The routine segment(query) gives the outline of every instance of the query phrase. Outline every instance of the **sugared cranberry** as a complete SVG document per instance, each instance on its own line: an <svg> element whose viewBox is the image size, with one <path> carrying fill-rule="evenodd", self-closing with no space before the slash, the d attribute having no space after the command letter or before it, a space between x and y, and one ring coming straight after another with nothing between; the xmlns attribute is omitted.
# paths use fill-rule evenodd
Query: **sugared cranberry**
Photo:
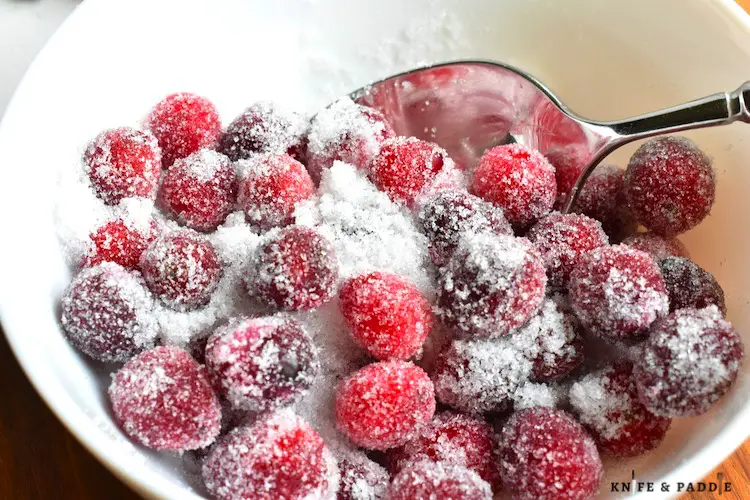
<svg viewBox="0 0 750 500"><path fill-rule="evenodd" d="M561 147L557 146L552 148L546 153L546 157L553 166L555 170L555 175L557 190L557 201L560 206L565 203L570 192L574 186L583 169L590 155L589 150L586 144L569 144Z"/></svg>
<svg viewBox="0 0 750 500"><path fill-rule="evenodd" d="M145 120L145 124L157 139L162 151L164 167L169 167L177 159L184 158L201 149L214 147L221 133L221 123L216 108L208 99L189 93L176 93L170 95L155 105Z"/></svg>
<svg viewBox="0 0 750 500"><path fill-rule="evenodd" d="M84 165L95 194L107 205L117 205L123 198L138 197L153 199L155 197L161 170L161 153L155 137L149 133L130 128L124 127L103 131L88 146L84 154Z"/></svg>
<svg viewBox="0 0 750 500"><path fill-rule="evenodd" d="M213 246L208 240L188 231L178 231L161 236L151 243L141 257L141 269L150 290L168 307L176 309L192 309L208 303L223 274L221 264Z"/></svg>
<svg viewBox="0 0 750 500"><path fill-rule="evenodd" d="M608 239L599 222L586 216L578 214L564 214L553 212L538 221L527 234L528 239L535 245L545 265L549 286L557 288L564 288L567 284L570 274L580 259L585 253L608 244Z"/></svg>
<svg viewBox="0 0 750 500"><path fill-rule="evenodd" d="M334 459L322 439L312 427L287 409L260 418L250 425L236 428L215 445L203 466L202 476L209 493L220 500L251 499L266 500L316 498L328 498L334 495L339 480L338 469Z"/></svg>
<svg viewBox="0 0 750 500"><path fill-rule="evenodd" d="M313 196L315 187L304 165L285 154L258 154L249 159L238 161L240 172L240 184L238 198L238 205L244 212L248 221L263 231L275 226L285 226L293 223L293 215L296 204Z"/></svg>
<svg viewBox="0 0 750 500"><path fill-rule="evenodd" d="M546 281L546 276L543 263L537 251L528 240L511 236L482 233L471 235L465 235L440 277L440 287L438 303L443 320L460 335L484 338L501 336L522 325L537 311L544 297Z"/></svg>
<svg viewBox="0 0 750 500"><path fill-rule="evenodd" d="M727 314L723 290L713 275L688 259L679 257L668 257L660 260L659 265L669 296L670 312L684 308L691 308L700 309L713 304L717 306L723 314Z"/></svg>
<svg viewBox="0 0 750 500"><path fill-rule="evenodd" d="M371 363L340 382L336 392L336 419L338 428L354 442L365 448L382 450L403 445L418 434L423 426L429 422L435 412L435 399L433 385L426 373L420 368L410 363L398 361Z"/></svg>
<svg viewBox="0 0 750 500"><path fill-rule="evenodd" d="M516 499L543 500L573 499L580 500L593 498L597 493L603 474L602 464L594 441L574 418L564 411L543 407L536 407L515 412L504 426L501 434L499 467L503 485Z"/></svg>
<svg viewBox="0 0 750 500"><path fill-rule="evenodd" d="M308 128L308 122L302 115L282 109L270 102L258 102L245 109L224 131L219 141L218 150L234 161L247 158L256 153L289 154L299 161L303 160L304 138Z"/></svg>
<svg viewBox="0 0 750 500"><path fill-rule="evenodd" d="M338 500L382 500L386 498L387 489L390 482L390 476L387 470L377 463L369 459L363 452L348 452L339 458L338 463L341 478L336 498Z"/></svg>
<svg viewBox="0 0 750 500"><path fill-rule="evenodd" d="M394 132L381 113L375 109L355 104L350 98L342 98L320 112L312 119L307 146L307 166L314 181L319 183L323 170L331 167L334 161L338 160L351 164L360 169L366 168L385 140L396 136Z"/></svg>
<svg viewBox="0 0 750 500"><path fill-rule="evenodd" d="M145 349L153 346L157 332L152 316L153 310L153 301L152 297L137 274L129 271L117 264L108 261L95 266L83 269L73 280L62 297L62 326L68 338L75 347L94 359L106 362L122 362Z"/></svg>
<svg viewBox="0 0 750 500"><path fill-rule="evenodd" d="M675 238L664 237L654 233L647 232L645 233L638 233L624 239L622 243L638 250L648 253L657 261L671 256L687 258L690 258L688 250L680 240Z"/></svg>
<svg viewBox="0 0 750 500"><path fill-rule="evenodd" d="M432 462L427 460L407 466L395 476L388 490L388 500L395 500L436 499L445 500L489 500L493 498L490 485L474 472L464 467L436 462Z"/></svg>
<svg viewBox="0 0 750 500"><path fill-rule="evenodd" d="M90 236L91 243L84 261L84 265L91 266L104 262L113 262L129 269L138 269L140 257L150 243L157 237L158 227L154 220L144 221L134 221L127 218L115 218L97 228Z"/></svg>
<svg viewBox="0 0 750 500"><path fill-rule="evenodd" d="M694 227L707 216L714 202L716 182L716 177L710 159L690 140L684 137L660 137L644 143L631 158L625 176L625 185L628 202L640 223L655 233L670 236L684 232Z"/></svg>
<svg viewBox="0 0 750 500"><path fill-rule="evenodd" d="M376 186L387 194L394 201L411 204L415 201L417 197L423 194L439 181L437 177L448 175L455 166L444 150L435 144L410 137L397 137L385 141L378 152L373 158L369 166L369 177Z"/></svg>
<svg viewBox="0 0 750 500"><path fill-rule="evenodd" d="M664 438L672 419L657 416L650 412L638 399L636 384L632 371L632 365L628 363L619 363L588 374L572 385L569 396L570 404L581 422L591 431L600 451L617 457L627 457L640 455L657 447Z"/></svg>
<svg viewBox="0 0 750 500"><path fill-rule="evenodd" d="M516 231L523 231L551 210L555 201L556 193L555 169L540 152L519 144L508 144L490 149L482 157L474 170L470 185L470 192L503 208L505 216Z"/></svg>
<svg viewBox="0 0 750 500"><path fill-rule="evenodd" d="M438 193L427 201L421 208L418 216L421 227L430 241L430 254L433 261L437 266L446 264L464 234L471 234L488 231L498 234L513 235L512 229L503 214L502 209L465 191L447 190Z"/></svg>
<svg viewBox="0 0 750 500"><path fill-rule="evenodd" d="M744 352L743 344L739 335L728 321L724 320L720 311L716 306L712 305L703 309L679 309L654 325L636 360L635 375L640 399L652 413L668 417L682 417L702 414L715 404L730 388L737 376Z"/></svg>
<svg viewBox="0 0 750 500"><path fill-rule="evenodd" d="M203 149L183 158L176 160L166 171L161 188L161 197L166 209L178 222L198 231L212 231L222 223L233 208L237 187L234 167L227 157L214 151Z"/></svg>
<svg viewBox="0 0 750 500"><path fill-rule="evenodd" d="M667 292L657 264L648 254L624 245L615 245L596 249L582 257L572 272L569 285L569 297L573 309L585 328L591 332L615 340L637 339L645 335L653 322L658 318L666 315L669 309Z"/></svg>
<svg viewBox="0 0 750 500"><path fill-rule="evenodd" d="M604 230L612 242L617 243L634 233L637 227L637 220L628 206L624 186L624 170L614 165L606 164L595 168L586 181L580 192L573 209L574 212L583 214L601 222Z"/></svg>
<svg viewBox="0 0 750 500"><path fill-rule="evenodd" d="M405 361L419 352L432 326L432 314L430 304L413 284L394 274L373 272L349 279L342 285L339 296L342 314L351 328L351 333L356 342L378 360L400 359Z"/></svg>
<svg viewBox="0 0 750 500"><path fill-rule="evenodd" d="M482 419L468 415L450 412L442 412L437 414L418 436L408 442L403 447L388 451L388 464L394 474L399 472L409 465L424 460L428 460L465 467L475 472L491 485L498 484L499 478L495 460L496 444L492 427Z"/></svg>
<svg viewBox="0 0 750 500"><path fill-rule="evenodd" d="M108 391L115 419L124 432L135 441L151 449L182 451L200 448L210 445L219 434L221 419L221 408L217 397L213 391L202 367L184 350L169 346L160 346L140 354L128 361L115 375Z"/></svg>
<svg viewBox="0 0 750 500"><path fill-rule="evenodd" d="M252 264L246 279L248 289L267 304L287 310L307 310L315 308L326 302L333 296L338 275L338 265L332 245L315 230L303 227L294 226L284 229L271 237L259 250L257 261Z"/></svg>
<svg viewBox="0 0 750 500"><path fill-rule="evenodd" d="M276 408L294 401L304 394L312 384L319 369L316 350L309 336L298 322L286 316L272 316L257 318L238 318L219 328L209 337L205 353L206 368L214 385L233 407L257 412Z"/></svg>

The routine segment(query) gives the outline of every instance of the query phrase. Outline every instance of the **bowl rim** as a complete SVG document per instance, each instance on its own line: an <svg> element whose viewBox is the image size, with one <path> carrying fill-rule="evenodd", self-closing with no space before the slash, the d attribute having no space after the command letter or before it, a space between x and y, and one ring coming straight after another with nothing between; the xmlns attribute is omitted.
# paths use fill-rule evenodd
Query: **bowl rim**
<svg viewBox="0 0 750 500"><path fill-rule="evenodd" d="M112 473L137 493L148 498L168 499L174 498L178 492L181 498L185 498L185 491L176 489L175 485L148 467L135 456L121 455L105 445L110 438L100 429L86 424L90 419L66 393L47 390L46 384L23 355L23 347L19 337L24 334L15 327L14 313L0 302L0 325L15 358L35 391L65 428L101 463ZM678 482L697 481L703 478L740 446L750 434L750 429L745 423L750 417L750 404L742 408L731 424L723 428L709 444L698 452L708 460L689 459L675 466L671 472L661 478L663 482L674 484ZM0 124L0 149L3 145L4 131L11 117L15 116L18 99L19 89L25 87L41 61L45 61L50 48L66 33L74 29L94 4L102 3L107 0L89 0L78 4L47 41L28 67L13 93ZM723 10L725 14L750 36L750 14L734 0L709 0ZM633 498L643 498L647 493L640 493ZM203 498L197 494L193 494L193 498ZM742 441L738 443L737 436L742 436Z"/></svg>

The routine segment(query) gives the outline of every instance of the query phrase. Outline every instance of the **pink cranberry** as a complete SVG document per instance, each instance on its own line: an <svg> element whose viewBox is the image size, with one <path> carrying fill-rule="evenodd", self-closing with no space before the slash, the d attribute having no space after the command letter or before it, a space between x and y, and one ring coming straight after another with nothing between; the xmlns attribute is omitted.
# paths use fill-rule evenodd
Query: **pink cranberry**
<svg viewBox="0 0 750 500"><path fill-rule="evenodd" d="M614 456L627 457L640 455L655 448L663 441L672 419L657 416L650 412L638 399L632 365L628 363L619 363L586 375L571 386L569 398L570 403L579 419L591 432L601 452Z"/></svg>
<svg viewBox="0 0 750 500"><path fill-rule="evenodd" d="M505 216L516 231L524 231L552 209L556 196L555 169L540 152L519 144L508 144L490 149L481 158L474 171L470 184L470 192L503 208Z"/></svg>
<svg viewBox="0 0 750 500"><path fill-rule="evenodd" d="M239 207L244 211L248 221L263 231L276 226L285 226L291 224L294 220L293 214L297 203L311 198L315 192L315 187L304 165L287 155L265 154L258 154L249 159L238 161L240 172L240 185L238 199Z"/></svg>
<svg viewBox="0 0 750 500"><path fill-rule="evenodd" d="M338 462L341 478L336 498L338 500L381 500L386 498L387 489L390 482L390 476L387 470L377 463L369 459L363 452L349 452L339 458Z"/></svg>
<svg viewBox="0 0 750 500"><path fill-rule="evenodd" d="M545 407L536 407L515 412L503 427L500 439L499 467L503 485L514 498L546 500L568 499L580 500L594 498L599 488L603 473L602 464L594 441L574 418L563 411Z"/></svg>
<svg viewBox="0 0 750 500"><path fill-rule="evenodd" d="M700 415L712 407L730 388L736 379L744 352L741 338L730 323L723 319L721 312L716 306L712 305L702 309L679 309L654 325L636 360L634 373L640 399L653 414L668 417L682 417Z"/></svg>
<svg viewBox="0 0 750 500"><path fill-rule="evenodd" d="M157 237L158 229L157 224L152 220L145 224L141 224L122 218L116 218L97 228L90 236L91 244L84 260L84 266L93 266L105 262L113 262L129 269L138 269L140 257L150 243Z"/></svg>
<svg viewBox="0 0 750 500"><path fill-rule="evenodd" d="M371 449L383 450L403 445L418 434L422 428L431 420L435 410L435 399L433 385L426 373L420 368L408 362L395 361L370 364L352 374L341 382L337 388L335 408L338 428L357 445Z"/></svg>
<svg viewBox="0 0 750 500"><path fill-rule="evenodd" d="M424 461L409 465L394 477L388 491L388 500L397 500L434 499L449 500L491 500L493 497L490 485L480 478L478 474L466 468L460 466L428 461Z"/></svg>
<svg viewBox="0 0 750 500"><path fill-rule="evenodd" d="M202 367L185 351L176 347L160 346L140 354L128 361L115 375L108 392L116 422L130 438L151 449L182 451L200 448L210 445L219 434L221 419L221 408L217 397L213 391Z"/></svg>
<svg viewBox="0 0 750 500"><path fill-rule="evenodd" d="M84 165L95 194L107 205L117 205L123 198L138 197L151 199L155 198L161 170L161 153L155 137L149 133L130 128L124 127L103 131L88 146L84 154Z"/></svg>
<svg viewBox="0 0 750 500"><path fill-rule="evenodd" d="M569 298L573 309L585 328L591 332L615 340L634 340L644 336L653 322L658 318L666 315L669 307L667 291L657 264L648 254L624 245L615 245L596 249L583 256L571 274L569 286Z"/></svg>
<svg viewBox="0 0 750 500"><path fill-rule="evenodd" d="M92 358L104 362L123 362L138 353L153 346L157 332L152 316L153 312L153 301L152 297L137 274L129 271L117 264L109 262L104 262L98 265L83 269L73 280L62 297L62 326L68 338L73 345Z"/></svg>
<svg viewBox="0 0 750 500"><path fill-rule="evenodd" d="M727 314L723 290L713 275L687 259L679 257L668 257L660 260L659 265L669 296L670 312L684 308L691 308L700 309L713 304L717 306L723 314Z"/></svg>
<svg viewBox="0 0 750 500"><path fill-rule="evenodd" d="M687 258L690 258L688 250L679 239L664 237L654 233L647 232L645 233L637 233L623 240L622 243L631 247L649 254L657 261L671 256Z"/></svg>
<svg viewBox="0 0 750 500"><path fill-rule="evenodd" d="M583 214L601 222L604 230L612 242L616 243L635 232L638 224L627 203L623 179L624 171L615 165L606 164L596 167L587 180L580 192L573 209L574 212Z"/></svg>
<svg viewBox="0 0 750 500"><path fill-rule="evenodd" d="M419 352L432 327L432 314L430 304L413 284L396 275L378 271L348 279L342 286L339 295L342 314L351 328L351 333L357 343L368 351L370 355L379 360L399 359L404 360L411 358Z"/></svg>
<svg viewBox="0 0 750 500"><path fill-rule="evenodd" d="M689 139L682 137L660 137L644 143L631 158L625 176L625 185L628 202L640 223L655 233L670 236L684 232L696 226L707 216L714 202L716 182L716 177L710 159Z"/></svg>

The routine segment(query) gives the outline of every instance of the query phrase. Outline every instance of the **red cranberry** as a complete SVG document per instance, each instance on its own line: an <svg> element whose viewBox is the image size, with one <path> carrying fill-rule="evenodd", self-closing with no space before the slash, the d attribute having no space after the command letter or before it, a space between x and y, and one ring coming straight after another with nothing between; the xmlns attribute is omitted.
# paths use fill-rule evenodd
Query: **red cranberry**
<svg viewBox="0 0 750 500"><path fill-rule="evenodd" d="M620 242L624 238L634 233L637 227L637 220L628 206L624 186L624 171L617 166L606 164L596 167L587 180L580 192L573 209L574 212L583 214L601 222L605 232L613 242Z"/></svg>
<svg viewBox="0 0 750 500"><path fill-rule="evenodd" d="M260 418L250 425L236 428L216 444L204 463L202 473L205 484L211 495L220 500L249 499L268 500L314 498L327 498L334 495L339 479L335 461L322 439L313 428L290 411L280 411Z"/></svg>
<svg viewBox="0 0 750 500"><path fill-rule="evenodd" d="M647 232L645 233L637 233L623 240L623 244L627 245L638 250L648 253L657 261L671 256L689 258L689 252L682 242L676 238L669 238L658 235L654 233Z"/></svg>
<svg viewBox="0 0 750 500"><path fill-rule="evenodd" d="M301 397L311 386L319 370L316 350L311 339L298 322L284 315L258 318L238 318L219 328L209 337L205 353L206 368L214 385L233 407L257 412L272 409L293 402Z"/></svg>
<svg viewBox="0 0 750 500"><path fill-rule="evenodd" d="M384 141L379 151L373 158L369 167L369 176L371 180L380 190L385 192L392 200L410 205L422 194L439 182L438 175L448 175L455 165L444 150L435 144L417 139L413 137L396 137Z"/></svg>
<svg viewBox="0 0 750 500"><path fill-rule="evenodd" d="M155 197L161 169L161 153L155 137L149 133L130 128L124 127L103 131L88 146L84 154L84 165L95 193L107 205L117 205L123 198L138 197L151 199Z"/></svg>
<svg viewBox="0 0 750 500"><path fill-rule="evenodd" d="M141 269L150 290L168 307L180 310L199 307L208 303L223 274L221 264L213 246L208 240L186 230L163 235L150 244L141 257Z"/></svg>
<svg viewBox="0 0 750 500"><path fill-rule="evenodd" d="M270 306L275 306L285 310L307 310L315 308L326 302L333 296L338 276L338 266L332 245L316 231L305 227L292 226L284 229L271 237L259 250L258 257L247 277L247 285L249 290Z"/></svg>
<svg viewBox="0 0 750 500"><path fill-rule="evenodd" d="M470 184L470 192L503 208L505 217L517 231L525 230L552 209L556 195L555 169L540 152L519 144L508 144L490 149L481 158L474 171Z"/></svg>
<svg viewBox="0 0 750 500"><path fill-rule="evenodd" d="M620 457L628 457L640 455L655 448L663 441L672 419L657 416L650 412L638 399L632 365L628 363L620 363L586 375L571 386L569 398L570 403L579 419L591 432L599 448L603 453Z"/></svg>
<svg viewBox="0 0 750 500"><path fill-rule="evenodd" d="M596 248L608 245L608 239L599 222L583 215L577 214L562 214L554 212L539 220L527 234L528 239L535 245L546 267L549 286L563 289L567 284L572 270L584 254Z"/></svg>
<svg viewBox="0 0 750 500"><path fill-rule="evenodd" d="M716 306L712 305L703 309L679 309L654 325L636 360L635 377L640 399L653 414L669 417L682 417L699 415L705 412L727 393L737 376L744 352L743 344L739 335L728 321L724 320L720 311Z"/></svg>
<svg viewBox="0 0 750 500"><path fill-rule="evenodd" d="M389 451L388 456L389 466L395 474L409 465L424 460L428 460L465 467L475 472L491 485L499 484L499 477L494 457L496 445L492 427L482 419L464 414L449 412L437 413L421 433L402 447Z"/></svg>
<svg viewBox="0 0 750 500"><path fill-rule="evenodd" d="M547 152L546 156L549 161L555 168L555 176L557 188L557 201L561 204L565 203L568 196L575 184L583 169L590 155L588 148L586 144L569 144L562 147L554 147Z"/></svg>
<svg viewBox="0 0 750 500"><path fill-rule="evenodd" d="M289 154L299 161L303 160L304 139L308 126L307 120L299 114L281 109L272 102L258 102L245 109L227 128L223 133L219 141L218 150L234 161L247 158L256 153Z"/></svg>
<svg viewBox="0 0 750 500"><path fill-rule="evenodd" d="M660 260L659 265L669 296L670 312L684 308L691 308L700 309L713 304L717 306L723 314L727 314L723 290L714 276L686 258L676 257L668 257Z"/></svg>
<svg viewBox="0 0 750 500"><path fill-rule="evenodd" d="M294 220L293 214L297 203L313 197L316 189L304 165L287 155L260 154L248 159L239 161L238 166L241 172L238 200L239 207L244 211L248 221L263 231L275 226L285 226L291 224Z"/></svg>
<svg viewBox="0 0 750 500"><path fill-rule="evenodd" d="M338 160L351 164L360 169L366 168L385 140L396 136L394 132L381 113L375 109L355 104L350 98L342 98L317 114L313 119L308 137L307 156L307 166L314 181L319 184L323 170L330 168L334 161Z"/></svg>
<svg viewBox="0 0 750 500"><path fill-rule="evenodd" d="M465 236L446 267L442 271L438 303L443 321L459 335L484 338L502 336L526 323L537 310L544 298L546 279L543 263L537 251L527 239L484 233Z"/></svg>
<svg viewBox="0 0 750 500"><path fill-rule="evenodd" d="M386 469L377 463L369 459L363 452L351 452L338 459L338 464L341 477L336 498L338 500L385 500L387 487L390 482L390 477Z"/></svg>
<svg viewBox="0 0 750 500"><path fill-rule="evenodd" d="M398 359L407 360L419 352L432 327L432 314L430 304L413 284L396 275L379 272L373 272L350 279L343 284L339 295L342 314L351 328L351 332L356 342L378 360Z"/></svg>
<svg viewBox="0 0 750 500"><path fill-rule="evenodd" d="M423 461L408 466L394 477L388 491L388 500L397 500L434 499L447 500L491 500L493 497L491 487L474 472L464 467L428 461Z"/></svg>
<svg viewBox="0 0 750 500"><path fill-rule="evenodd" d="M93 359L106 362L122 362L154 344L157 331L152 317L154 300L137 274L129 271L115 263L105 262L93 267L83 269L73 280L62 297L62 326L68 338L73 345Z"/></svg>
<svg viewBox="0 0 750 500"><path fill-rule="evenodd" d="M645 335L653 322L658 318L667 314L669 305L667 292L657 264L648 254L624 245L616 245L596 249L583 256L572 272L569 285L569 297L573 309L585 328L591 332L615 340L637 339Z"/></svg>
<svg viewBox="0 0 750 500"><path fill-rule="evenodd" d="M429 422L435 412L435 399L433 385L426 373L420 368L410 363L398 361L372 363L357 371L342 381L337 388L335 408L337 425L342 432L358 445L366 448L382 450L402 445L418 434L422 427Z"/></svg>
<svg viewBox="0 0 750 500"><path fill-rule="evenodd" d="M222 224L233 208L237 187L234 167L227 157L214 151L204 149L177 160L167 169L161 187L161 197L167 210L178 222L198 231L212 231Z"/></svg>
<svg viewBox="0 0 750 500"><path fill-rule="evenodd" d="M424 204L421 208L418 216L421 227L429 239L431 245L430 252L433 262L437 265L443 265L447 263L453 252L464 235L487 231L499 234L512 235L512 229L503 214L502 209L464 191L446 190L438 193Z"/></svg>
<svg viewBox="0 0 750 500"><path fill-rule="evenodd" d="M91 245L84 260L84 266L93 266L105 262L113 262L129 269L138 269L140 257L150 243L157 237L158 225L152 220L144 224L124 218L116 218L99 227L90 235Z"/></svg>
<svg viewBox="0 0 750 500"><path fill-rule="evenodd" d="M547 500L570 499L580 500L593 498L597 493L603 474L602 464L594 441L574 418L564 411L543 407L536 407L515 412L503 427L500 440L500 454L499 465L503 486L512 494L513 498Z"/></svg>
<svg viewBox="0 0 750 500"><path fill-rule="evenodd" d="M219 434L221 419L221 409L218 399L213 391L202 367L185 351L176 347L160 346L140 354L128 361L115 375L108 392L116 422L127 435L140 444L153 449L182 451L200 448L210 445Z"/></svg>
<svg viewBox="0 0 750 500"><path fill-rule="evenodd" d="M694 227L707 216L714 202L716 182L716 177L710 159L689 139L682 137L660 137L644 143L631 158L625 176L625 185L628 202L640 223L655 233L670 236L684 232Z"/></svg>
<svg viewBox="0 0 750 500"><path fill-rule="evenodd" d="M221 131L221 123L216 108L208 99L189 93L176 93L170 95L155 105L146 119L145 124L156 137L163 153L163 165L168 168L177 159L184 158L197 151L204 148L212 148L219 138Z"/></svg>

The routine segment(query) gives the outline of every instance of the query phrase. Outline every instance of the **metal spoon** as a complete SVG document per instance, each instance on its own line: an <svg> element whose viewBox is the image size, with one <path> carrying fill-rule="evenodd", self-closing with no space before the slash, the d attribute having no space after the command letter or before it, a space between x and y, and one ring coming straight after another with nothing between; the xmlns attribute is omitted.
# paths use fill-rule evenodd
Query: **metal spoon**
<svg viewBox="0 0 750 500"><path fill-rule="evenodd" d="M564 212L570 212L580 190L591 172L604 157L622 145L643 138L690 129L730 124L737 120L750 123L750 82L746 82L731 93L719 93L673 107L623 120L611 121L597 121L584 118L571 111L541 82L527 73L506 64L488 61L456 61L413 70L390 77L353 92L350 96L357 102L380 109L398 134L414 136L440 144L458 162L470 168L488 148L501 144L516 142L538 149L547 156L568 156L567 161L574 163L581 173L566 202Z"/></svg>

